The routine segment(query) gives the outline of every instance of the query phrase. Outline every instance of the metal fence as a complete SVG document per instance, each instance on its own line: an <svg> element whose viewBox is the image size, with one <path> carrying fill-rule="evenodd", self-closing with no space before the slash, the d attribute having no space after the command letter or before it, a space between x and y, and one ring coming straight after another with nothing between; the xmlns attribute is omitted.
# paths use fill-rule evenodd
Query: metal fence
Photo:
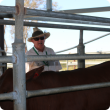
<svg viewBox="0 0 110 110"><path fill-rule="evenodd" d="M0 65L0 77L3 73L3 67L2 69L3 66L1 62ZM3 50L2 52L0 47L0 56L2 56L2 54Z"/></svg>
<svg viewBox="0 0 110 110"><path fill-rule="evenodd" d="M15 40L13 44L12 43L13 51L13 55L11 56L0 56L0 62L11 63L13 63L13 78L14 76L13 83L13 92L2 94L0 94L0 100L5 100L7 99L14 100L14 109L17 110L26 110L26 98L28 97L40 95L45 95L57 93L73 91L80 90L97 88L102 87L106 87L110 86L110 83L94 84L90 85L74 86L69 87L65 87L50 89L34 91L26 91L26 87L25 82L26 81L25 76L25 62L33 61L50 60L61 60L66 59L64 60L69 60L73 59L78 60L78 67L84 67L85 62L84 59L105 59L110 58L110 54L92 55L86 55L84 51L83 38L83 30L105 31L110 31L110 29L108 28L83 27L79 26L67 26L53 25L41 23L24 23L23 20L25 15L32 16L40 16L57 18L66 19L66 21L73 20L79 20L91 22L97 22L100 24L105 23L110 23L110 19L108 18L93 17L81 15L69 14L57 12L47 11L43 11L34 9L24 8L24 0L16 0L16 5L15 7L9 6L11 7L5 6L0 6L0 13L15 14L15 21L10 21L0 20L3 24L15 25ZM78 48L78 54L72 55L61 55L51 56L53 55L45 56L25 56L25 43L23 43L23 25L30 26L49 27L55 28L76 29L80 30L80 38ZM47 4L48 3L52 0L47 0ZM48 7L48 10L52 8L50 7ZM20 78L20 82L19 80Z"/></svg>

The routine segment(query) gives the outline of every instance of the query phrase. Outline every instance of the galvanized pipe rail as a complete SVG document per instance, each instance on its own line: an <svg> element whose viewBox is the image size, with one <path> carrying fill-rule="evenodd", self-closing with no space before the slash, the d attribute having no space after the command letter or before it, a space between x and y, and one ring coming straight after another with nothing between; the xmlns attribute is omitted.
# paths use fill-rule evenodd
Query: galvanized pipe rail
<svg viewBox="0 0 110 110"><path fill-rule="evenodd" d="M60 60L70 60L75 59L73 60L86 59L110 59L110 54L86 54L82 55L74 54L63 54L65 55L61 54L63 55L43 55L39 56L31 55L25 56L25 62L36 61L45 61ZM8 63L17 63L19 60L19 58L17 62L17 58L14 56L7 56L5 57L0 57L0 62L3 63L1 62Z"/></svg>
<svg viewBox="0 0 110 110"><path fill-rule="evenodd" d="M3 63L16 63L16 61L17 61L15 56L0 56L0 62Z"/></svg>
<svg viewBox="0 0 110 110"><path fill-rule="evenodd" d="M90 27L82 26L68 25L63 25L53 24L43 23L29 22L24 22L24 26L32 26L37 27L35 26L40 27L54 28L67 29L73 29L80 30L78 29L84 30L97 31L101 31L110 32L110 29L108 28L104 28ZM0 20L0 24L9 25L15 25L15 21L9 20Z"/></svg>
<svg viewBox="0 0 110 110"><path fill-rule="evenodd" d="M13 16L14 14L1 13L0 14L0 18L13 18Z"/></svg>
<svg viewBox="0 0 110 110"><path fill-rule="evenodd" d="M93 89L105 87L110 87L110 82L107 82L103 83L96 83L90 84L80 85L74 86L62 87L56 88L46 89L38 90L30 91L26 91L26 98L32 97L35 96L49 95L59 93L69 92L83 90ZM0 100L7 100L5 99L11 100L15 100L16 98L16 93L15 92L12 92L8 93L0 94Z"/></svg>
<svg viewBox="0 0 110 110"><path fill-rule="evenodd" d="M71 14L56 12L46 11L34 9L25 8L26 15L39 16L50 17L57 18L68 19L77 20L90 21L97 22L110 23L110 19L108 18L96 17L83 15Z"/></svg>
<svg viewBox="0 0 110 110"><path fill-rule="evenodd" d="M70 60L75 59L73 60L86 59L110 59L110 54L86 54L82 55L74 54L66 54L64 55L46 55L48 56L44 55L37 56L33 55L30 55L25 57L26 59L25 60L26 62L35 61L46 61L59 60Z"/></svg>
<svg viewBox="0 0 110 110"><path fill-rule="evenodd" d="M50 23L50 21L54 22L58 22L69 23L75 23L82 24L95 25L109 26L110 26L110 23L106 23L96 22L87 21L77 20L71 20L67 19L53 18L47 17L43 17L35 16L37 17L33 16L26 16L25 14L24 19L27 20L32 20L45 21L49 21ZM15 15L13 14L8 14L2 13L1 15L0 13L0 17L5 18L15 18ZM2 20L4 21L0 21L0 24L5 24L5 21L7 22L9 20L4 20L6 21ZM11 23L8 24L11 25ZM13 25L14 25L14 24L13 23Z"/></svg>
<svg viewBox="0 0 110 110"><path fill-rule="evenodd" d="M17 7L11 6L0 6L0 13L5 13L12 14L16 14L16 11Z"/></svg>
<svg viewBox="0 0 110 110"><path fill-rule="evenodd" d="M27 91L27 98L34 96L50 95L51 94L61 93L75 91L84 90L93 89L105 87L109 87L110 86L110 82L105 82L107 83L97 83L93 84L79 85L75 86L61 87L57 88L45 89L41 90Z"/></svg>
<svg viewBox="0 0 110 110"><path fill-rule="evenodd" d="M8 92L10 93L6 93L0 94L0 100L12 100L16 99L16 93L14 92Z"/></svg>
<svg viewBox="0 0 110 110"><path fill-rule="evenodd" d="M35 9L33 9L25 8L25 13L26 15L39 16L51 17L56 18L70 19L77 20L91 21L96 22L110 23L110 19L109 18L95 17L83 15L71 14L57 12L45 11L41 10L43 11ZM0 6L0 13L3 13L16 14L17 10L16 12L17 8L17 4L16 7L10 6Z"/></svg>
<svg viewBox="0 0 110 110"><path fill-rule="evenodd" d="M71 20L67 19L53 18L47 17L43 17L35 16L37 17L29 16L25 16L26 17L24 19L28 20L32 20L45 21L49 21L50 23L50 21L54 22L58 22L69 23L73 23L84 24L93 25L97 25L110 26L110 23L106 23L96 22L87 21L77 20Z"/></svg>

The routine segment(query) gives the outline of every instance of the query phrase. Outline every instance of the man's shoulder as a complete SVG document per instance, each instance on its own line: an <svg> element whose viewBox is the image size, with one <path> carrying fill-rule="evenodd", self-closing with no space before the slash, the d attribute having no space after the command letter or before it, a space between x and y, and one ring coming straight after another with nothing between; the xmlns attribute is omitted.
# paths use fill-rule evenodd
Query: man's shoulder
<svg viewBox="0 0 110 110"><path fill-rule="evenodd" d="M30 50L26 52L26 55L32 55L36 53L34 51L32 47Z"/></svg>
<svg viewBox="0 0 110 110"><path fill-rule="evenodd" d="M49 47L45 47L47 51L48 50L51 51L52 50L53 52L53 49Z"/></svg>
<svg viewBox="0 0 110 110"><path fill-rule="evenodd" d="M54 50L52 48L48 47L46 47L46 51L50 53L51 54L55 54Z"/></svg>

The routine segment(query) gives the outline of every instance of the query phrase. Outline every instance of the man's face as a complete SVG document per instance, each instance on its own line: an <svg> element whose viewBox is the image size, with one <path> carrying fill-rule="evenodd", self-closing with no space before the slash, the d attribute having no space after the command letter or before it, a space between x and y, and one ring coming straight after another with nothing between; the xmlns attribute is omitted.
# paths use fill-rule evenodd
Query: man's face
<svg viewBox="0 0 110 110"><path fill-rule="evenodd" d="M34 39L32 39L32 43L33 42L35 47L39 49L44 49L45 37L43 36L39 37ZM44 39L42 38L44 37Z"/></svg>

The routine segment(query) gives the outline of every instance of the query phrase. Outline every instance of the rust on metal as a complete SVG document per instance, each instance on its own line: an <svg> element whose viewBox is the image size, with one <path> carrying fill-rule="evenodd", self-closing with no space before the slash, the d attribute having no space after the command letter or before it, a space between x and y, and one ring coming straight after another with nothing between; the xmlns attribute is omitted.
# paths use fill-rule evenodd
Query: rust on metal
<svg viewBox="0 0 110 110"><path fill-rule="evenodd" d="M16 14L19 15L20 11L20 4L17 4L16 7Z"/></svg>

